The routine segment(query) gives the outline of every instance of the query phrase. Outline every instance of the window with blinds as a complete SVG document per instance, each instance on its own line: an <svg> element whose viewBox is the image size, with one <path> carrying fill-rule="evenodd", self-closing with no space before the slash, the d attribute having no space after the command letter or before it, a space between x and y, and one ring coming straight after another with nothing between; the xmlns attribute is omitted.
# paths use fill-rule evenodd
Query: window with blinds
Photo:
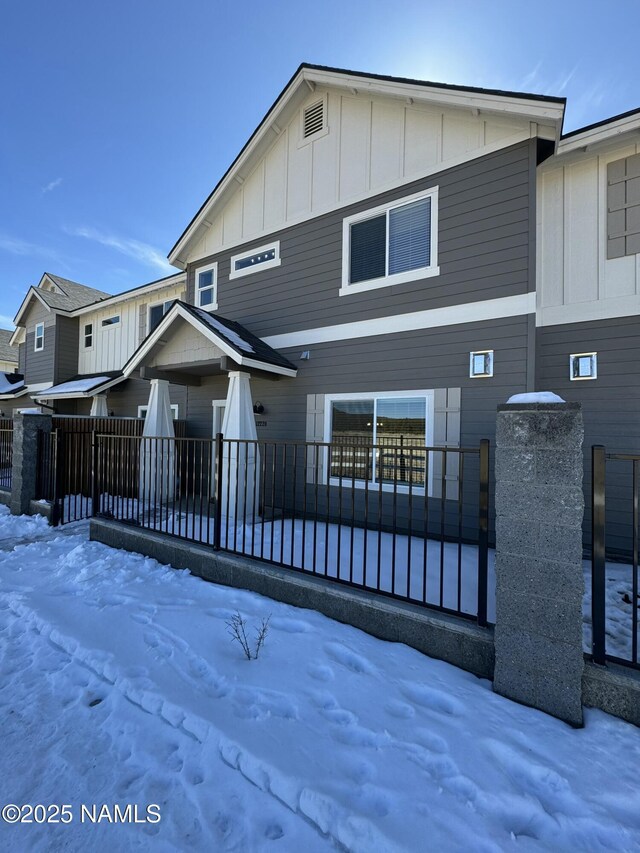
<svg viewBox="0 0 640 853"><path fill-rule="evenodd" d="M640 153L609 163L607 167L607 259L613 259L640 253Z"/></svg>
<svg viewBox="0 0 640 853"><path fill-rule="evenodd" d="M369 286L378 287L412 280L439 273L435 260L435 216L437 208L437 189L392 205L364 212L344 220L344 235L343 286L341 292L365 289Z"/></svg>

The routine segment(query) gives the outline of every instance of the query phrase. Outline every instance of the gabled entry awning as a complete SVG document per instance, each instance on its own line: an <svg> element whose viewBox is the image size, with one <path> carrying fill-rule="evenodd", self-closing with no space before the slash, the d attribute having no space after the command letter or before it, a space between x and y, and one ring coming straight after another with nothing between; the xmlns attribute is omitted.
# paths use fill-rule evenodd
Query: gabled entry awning
<svg viewBox="0 0 640 853"><path fill-rule="evenodd" d="M83 375L78 375L70 380L40 391L34 395L34 399L39 400L88 398L105 393L108 389L125 380L121 371L112 371L99 374Z"/></svg>
<svg viewBox="0 0 640 853"><path fill-rule="evenodd" d="M177 300L156 328L150 333L123 368L125 378L137 372L144 378L168 379L173 382L189 384L192 380L198 382L200 376L214 373L243 370L249 373L271 374L274 379L280 376L296 377L297 369L286 358L240 324Z"/></svg>
<svg viewBox="0 0 640 853"><path fill-rule="evenodd" d="M28 388L25 384L23 375L14 373L0 373L0 400L11 400L22 396L28 393Z"/></svg>

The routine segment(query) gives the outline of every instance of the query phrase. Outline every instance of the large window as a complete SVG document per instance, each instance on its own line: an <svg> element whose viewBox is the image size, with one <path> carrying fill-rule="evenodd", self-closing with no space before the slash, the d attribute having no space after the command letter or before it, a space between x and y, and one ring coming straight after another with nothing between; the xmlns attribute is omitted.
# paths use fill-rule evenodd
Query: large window
<svg viewBox="0 0 640 853"><path fill-rule="evenodd" d="M195 283L196 305L207 310L213 310L217 309L217 262L195 270Z"/></svg>
<svg viewBox="0 0 640 853"><path fill-rule="evenodd" d="M437 208L438 190L435 188L427 192L416 194L389 205L379 207L347 218L343 224L343 269L341 295L410 281L438 274L437 257Z"/></svg>
<svg viewBox="0 0 640 853"><path fill-rule="evenodd" d="M327 397L327 439L332 445L329 462L330 478L340 481L351 480L361 487L366 482L374 486L403 486L424 487L426 474L426 455L425 446L431 443L433 416L433 391L395 392L383 394L335 395Z"/></svg>
<svg viewBox="0 0 640 853"><path fill-rule="evenodd" d="M44 323L39 323L35 325L34 344L34 351L42 351L44 348Z"/></svg>

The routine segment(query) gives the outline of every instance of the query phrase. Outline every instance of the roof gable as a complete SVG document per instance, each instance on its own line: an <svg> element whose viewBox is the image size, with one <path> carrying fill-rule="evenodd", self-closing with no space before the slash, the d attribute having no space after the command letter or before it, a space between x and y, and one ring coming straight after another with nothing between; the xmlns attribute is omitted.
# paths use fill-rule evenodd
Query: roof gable
<svg viewBox="0 0 640 853"><path fill-rule="evenodd" d="M454 86L302 65L169 254L170 262L180 266L228 247L255 240L282 227L445 168L458 162L519 141L539 132L538 123L546 126L543 134L556 138L564 109L564 99ZM327 131L306 140L301 135L303 109L323 99L326 103Z"/></svg>
<svg viewBox="0 0 640 853"><path fill-rule="evenodd" d="M185 362L185 344L188 336L184 333L190 326L189 358L196 353L200 361L212 360L226 356L241 367L251 368L288 376L295 376L298 370L282 355L238 323L208 312L177 300L158 325L145 339L123 368L123 375L129 376L167 347L173 358L159 358L158 363L164 365L173 363L174 353L179 353L179 361ZM201 346L193 343L193 331L205 338L206 346ZM173 338L177 339L177 347L172 345Z"/></svg>

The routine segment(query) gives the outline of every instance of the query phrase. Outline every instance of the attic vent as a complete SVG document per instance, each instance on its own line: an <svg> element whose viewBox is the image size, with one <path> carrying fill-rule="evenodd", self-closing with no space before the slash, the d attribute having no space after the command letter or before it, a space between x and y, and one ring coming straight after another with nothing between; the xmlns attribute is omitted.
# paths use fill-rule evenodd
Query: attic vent
<svg viewBox="0 0 640 853"><path fill-rule="evenodd" d="M324 100L320 100L304 109L303 120L303 136L305 139L313 135L323 129L324 125Z"/></svg>

